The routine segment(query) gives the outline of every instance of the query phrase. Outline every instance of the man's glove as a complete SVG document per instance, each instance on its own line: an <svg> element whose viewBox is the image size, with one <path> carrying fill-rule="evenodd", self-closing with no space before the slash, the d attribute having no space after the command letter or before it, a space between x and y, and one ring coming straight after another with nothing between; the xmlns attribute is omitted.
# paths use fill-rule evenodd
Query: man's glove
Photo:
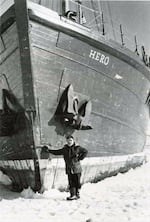
<svg viewBox="0 0 150 222"><path fill-rule="evenodd" d="M49 147L45 145L42 147L42 151L44 152L48 152L49 154Z"/></svg>

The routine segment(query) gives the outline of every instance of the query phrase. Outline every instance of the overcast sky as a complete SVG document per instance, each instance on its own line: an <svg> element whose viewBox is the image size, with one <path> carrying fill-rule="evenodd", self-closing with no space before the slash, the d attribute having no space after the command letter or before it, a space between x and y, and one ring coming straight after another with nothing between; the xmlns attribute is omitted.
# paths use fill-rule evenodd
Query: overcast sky
<svg viewBox="0 0 150 222"><path fill-rule="evenodd" d="M134 37L133 39L131 35L135 35L136 34L139 45L144 45L146 50L150 57L150 1L109 1L109 5L111 11L112 20L115 21L113 26L117 25L122 24L123 28L124 35L127 35L127 39L128 38L134 42ZM108 5L105 0L105 7L108 6Z"/></svg>

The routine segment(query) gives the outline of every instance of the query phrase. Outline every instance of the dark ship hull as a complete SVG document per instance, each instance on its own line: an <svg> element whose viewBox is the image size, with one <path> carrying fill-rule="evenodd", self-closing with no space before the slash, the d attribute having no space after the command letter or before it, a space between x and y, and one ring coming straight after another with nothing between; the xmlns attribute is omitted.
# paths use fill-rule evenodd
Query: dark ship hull
<svg viewBox="0 0 150 222"><path fill-rule="evenodd" d="M47 154L42 153L40 147L45 144L50 144L56 149L62 147L65 141L65 135L69 133L73 134L80 144L88 149L88 156L83 163L83 175L82 182L93 181L125 171L132 167L142 164L145 158L143 151L146 139L146 130L149 117L149 111L146 103L150 86L150 74L148 69L140 59L133 53L129 50L112 41L108 41L104 38L92 34L89 29L60 16L55 12L51 10L30 2L26 6L26 1L19 1L15 0L15 4L8 1L7 9L2 16L1 25L2 30L1 37L1 95L2 99L1 106L1 114L0 119L1 123L0 136L0 169L12 179L13 187L20 190L29 186L36 191L41 190L42 186L54 186L60 188L65 177L64 168L64 164L61 158L50 160ZM91 129L85 130L79 127L65 126L57 120L55 113L57 108L62 94L70 83L74 89L74 94L78 97L80 102L90 100L92 103L92 109L89 124Z"/></svg>

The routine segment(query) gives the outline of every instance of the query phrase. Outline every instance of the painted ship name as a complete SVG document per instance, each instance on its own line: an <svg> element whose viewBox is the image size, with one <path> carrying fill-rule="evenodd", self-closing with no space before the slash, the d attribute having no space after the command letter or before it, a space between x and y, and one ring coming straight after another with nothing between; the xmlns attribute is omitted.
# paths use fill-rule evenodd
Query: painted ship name
<svg viewBox="0 0 150 222"><path fill-rule="evenodd" d="M105 55L101 53L91 49L89 56L90 58L99 62L105 65L106 67L109 63L109 59L110 60L108 56L105 56Z"/></svg>

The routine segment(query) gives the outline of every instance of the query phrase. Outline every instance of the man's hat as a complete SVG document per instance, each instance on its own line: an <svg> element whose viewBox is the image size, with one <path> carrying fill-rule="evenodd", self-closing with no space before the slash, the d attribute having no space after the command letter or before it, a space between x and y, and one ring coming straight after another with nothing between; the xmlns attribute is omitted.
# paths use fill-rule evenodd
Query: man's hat
<svg viewBox="0 0 150 222"><path fill-rule="evenodd" d="M71 135L67 135L66 138L66 139L70 139L70 138L74 139L75 138Z"/></svg>

